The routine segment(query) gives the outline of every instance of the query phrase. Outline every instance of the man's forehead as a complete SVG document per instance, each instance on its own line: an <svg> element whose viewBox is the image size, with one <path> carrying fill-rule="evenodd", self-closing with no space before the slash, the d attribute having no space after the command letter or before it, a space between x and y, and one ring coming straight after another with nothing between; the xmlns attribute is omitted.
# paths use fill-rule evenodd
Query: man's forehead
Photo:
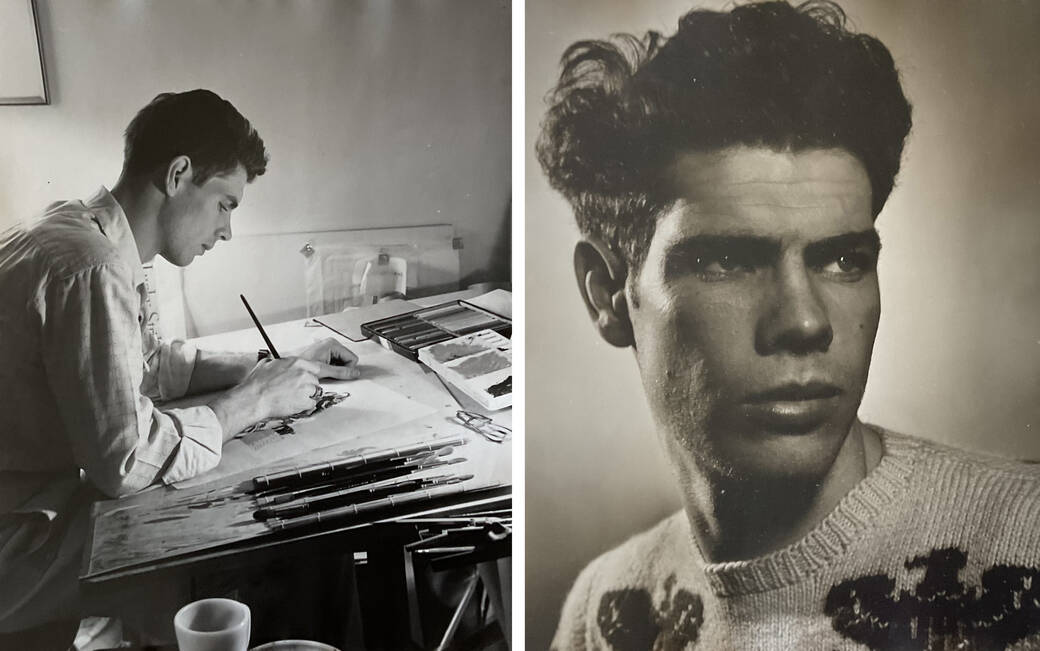
<svg viewBox="0 0 1040 651"><path fill-rule="evenodd" d="M840 193L844 194L869 192L870 184L865 168L855 156L841 149L813 149L795 152L774 150L762 147L746 147L742 146L713 151L690 151L678 155L669 170L670 180L680 195L689 200L703 196L708 200L718 198L737 199L774 195L781 199L786 194Z"/></svg>
<svg viewBox="0 0 1040 651"><path fill-rule="evenodd" d="M778 152L770 149L741 147L712 152L690 152L678 156L670 171L679 200L657 227L672 231L712 231L777 233L805 231L805 235L816 236L870 228L873 221L870 183L862 164L852 155L842 150L810 150L798 152Z"/></svg>
<svg viewBox="0 0 1040 651"><path fill-rule="evenodd" d="M235 169L229 172L215 174L207 180L207 184L219 193L230 195L240 202L247 180L247 174L243 165L239 164Z"/></svg>

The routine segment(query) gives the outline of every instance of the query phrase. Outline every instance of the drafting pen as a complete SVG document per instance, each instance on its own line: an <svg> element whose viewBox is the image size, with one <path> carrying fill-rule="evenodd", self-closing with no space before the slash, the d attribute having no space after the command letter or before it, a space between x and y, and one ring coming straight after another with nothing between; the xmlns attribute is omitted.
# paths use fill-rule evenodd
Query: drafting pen
<svg viewBox="0 0 1040 651"><path fill-rule="evenodd" d="M278 353L272 342L243 294L239 294L241 299L254 323L265 342L272 357L276 359L280 358Z"/></svg>
<svg viewBox="0 0 1040 651"><path fill-rule="evenodd" d="M507 525L511 524L513 518L485 517L472 518L460 517L447 517L443 518L413 518L401 519L399 523L408 524L414 523L421 524L442 524L449 525L454 524L475 526L499 523Z"/></svg>
<svg viewBox="0 0 1040 651"><path fill-rule="evenodd" d="M259 509L254 512L254 518L258 520L264 520L272 518L285 518L300 515L318 510L322 507L336 506L366 501L394 493L408 492L425 487L422 479L409 477L405 479L385 480L392 483L379 482L382 485L366 485L305 497L287 504L271 506Z"/></svg>
<svg viewBox="0 0 1040 651"><path fill-rule="evenodd" d="M286 485L281 485L262 491L255 491L259 498L268 497L288 490L293 492L318 488L320 484L336 484L340 485L358 480L371 481L368 477L380 473L405 468L432 461L436 458L450 455L455 449L451 447L446 447L432 453L426 452L417 455L398 457L375 462L359 467L342 469L309 479L303 479L295 480Z"/></svg>
<svg viewBox="0 0 1040 651"><path fill-rule="evenodd" d="M257 502L263 504L265 500L276 500L272 503L285 502L284 495L293 494L298 496L307 492L322 492L331 489L344 488L371 483L400 476L421 467L430 467L432 463L449 455L455 450L451 447L446 447L437 452L408 457L401 457L343 470L337 470L320 477L293 481L258 493Z"/></svg>
<svg viewBox="0 0 1040 651"><path fill-rule="evenodd" d="M371 485L342 490L310 497L285 505L259 509L253 513L255 519L262 520L273 518L284 519L322 510L331 507L370 501L378 497L409 492L420 489L451 483L452 475L439 475L433 477L404 479L380 485Z"/></svg>
<svg viewBox="0 0 1040 651"><path fill-rule="evenodd" d="M333 491L360 488L409 476L430 469L465 462L466 458L460 458L430 461L417 465L411 465L385 470L359 478L351 477L347 479L284 493L267 496L257 497L257 506L266 507L289 503L306 498L312 498L326 495Z"/></svg>
<svg viewBox="0 0 1040 651"><path fill-rule="evenodd" d="M429 463L437 459L439 455L450 454L453 448L446 447L436 453L419 454L414 457L401 457L379 462L341 473L335 473L312 480L295 481L287 486L279 486L263 491L256 491L257 504L276 504L286 501L286 496L303 494L351 485L355 483L370 484L376 480L370 477L399 470L406 470L420 464Z"/></svg>
<svg viewBox="0 0 1040 651"><path fill-rule="evenodd" d="M327 521L359 517L379 510L407 505L465 492L465 488L459 487L454 489L444 490L436 490L426 489L397 496L391 496L358 504L336 508L287 519L275 519L267 520L266 524L271 528L277 531L307 526ZM450 483L459 484L472 478L472 474L453 478Z"/></svg>
<svg viewBox="0 0 1040 651"><path fill-rule="evenodd" d="M259 490L264 490L278 486L290 485L300 481L314 481L336 473L399 457L413 456L422 452L434 452L445 447L453 447L466 444L465 438L453 438L414 444L406 447L389 449L370 454L360 454L342 461L323 463L252 478L254 487Z"/></svg>

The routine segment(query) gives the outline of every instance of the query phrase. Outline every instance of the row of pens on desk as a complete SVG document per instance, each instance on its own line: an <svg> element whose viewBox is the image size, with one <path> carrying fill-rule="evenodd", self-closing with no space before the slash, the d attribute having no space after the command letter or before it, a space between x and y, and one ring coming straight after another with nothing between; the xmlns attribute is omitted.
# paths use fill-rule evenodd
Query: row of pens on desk
<svg viewBox="0 0 1040 651"><path fill-rule="evenodd" d="M276 531L312 525L323 522L361 519L376 512L425 501L448 494L452 490L442 488L455 485L461 493L461 484L474 476L450 473L433 474L426 472L438 468L445 468L464 462L465 458L451 456L457 447L465 444L465 438L454 438L418 443L413 445L353 456L336 461L317 464L252 478L257 507L252 516Z"/></svg>

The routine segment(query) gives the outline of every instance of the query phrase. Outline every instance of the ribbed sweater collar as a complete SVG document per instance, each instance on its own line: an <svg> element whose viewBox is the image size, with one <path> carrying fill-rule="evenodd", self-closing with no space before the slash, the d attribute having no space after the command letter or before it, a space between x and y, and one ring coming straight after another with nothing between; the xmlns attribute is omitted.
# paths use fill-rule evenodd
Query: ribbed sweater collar
<svg viewBox="0 0 1040 651"><path fill-rule="evenodd" d="M775 589L805 581L832 563L846 551L850 543L873 529L878 520L905 494L913 469L917 444L911 439L878 428L883 448L882 457L877 466L842 499L834 510L829 514L801 540L772 553L752 559L703 565L705 575L712 592L721 597L729 597Z"/></svg>

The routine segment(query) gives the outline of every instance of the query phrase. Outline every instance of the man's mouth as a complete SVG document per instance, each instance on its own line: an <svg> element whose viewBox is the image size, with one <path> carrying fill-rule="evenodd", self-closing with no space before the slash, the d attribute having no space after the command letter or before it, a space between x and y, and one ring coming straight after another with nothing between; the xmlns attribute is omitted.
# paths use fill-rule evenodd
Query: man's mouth
<svg viewBox="0 0 1040 651"><path fill-rule="evenodd" d="M784 433L804 433L812 430L825 422L833 413L843 392L838 386L824 382L810 382L784 384L749 395L741 407L745 417L768 430Z"/></svg>

